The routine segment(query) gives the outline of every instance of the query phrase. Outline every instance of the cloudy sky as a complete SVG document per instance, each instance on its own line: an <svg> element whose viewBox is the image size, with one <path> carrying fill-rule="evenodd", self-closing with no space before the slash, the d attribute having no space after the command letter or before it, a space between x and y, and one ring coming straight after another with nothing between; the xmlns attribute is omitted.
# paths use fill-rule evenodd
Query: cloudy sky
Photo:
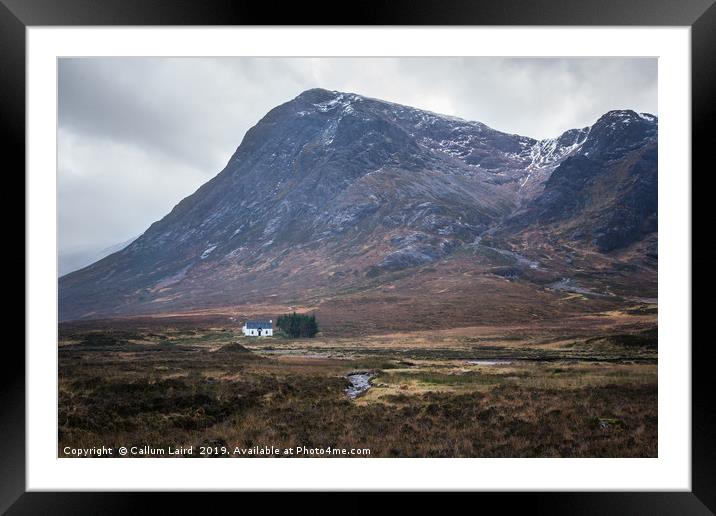
<svg viewBox="0 0 716 516"><path fill-rule="evenodd" d="M489 58L74 58L59 61L58 182L59 241L61 274L92 257L102 249L135 237L221 170L247 131L270 109L313 87L357 93L482 122L498 130L539 138L553 137L570 128L591 125L601 114L612 109L629 109L657 114L657 59L626 58L519 59Z"/></svg>

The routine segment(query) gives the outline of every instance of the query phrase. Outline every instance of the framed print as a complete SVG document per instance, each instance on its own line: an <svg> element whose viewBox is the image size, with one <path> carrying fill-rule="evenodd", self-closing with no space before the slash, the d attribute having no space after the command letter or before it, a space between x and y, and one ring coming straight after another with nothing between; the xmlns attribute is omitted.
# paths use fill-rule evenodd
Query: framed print
<svg viewBox="0 0 716 516"><path fill-rule="evenodd" d="M712 389L704 345L691 334L692 218L692 168L703 167L712 102L715 9L710 1L660 4L548 2L381 4L360 8L349 26L317 5L318 20L293 6L271 13L248 4L174 3L131 6L120 2L2 3L2 104L7 152L26 173L26 350L10 349L4 381L3 504L11 513L115 511L132 503L133 491L528 491L521 500L551 512L595 511L619 505L628 513L705 514L714 509L714 451L708 394Z"/></svg>

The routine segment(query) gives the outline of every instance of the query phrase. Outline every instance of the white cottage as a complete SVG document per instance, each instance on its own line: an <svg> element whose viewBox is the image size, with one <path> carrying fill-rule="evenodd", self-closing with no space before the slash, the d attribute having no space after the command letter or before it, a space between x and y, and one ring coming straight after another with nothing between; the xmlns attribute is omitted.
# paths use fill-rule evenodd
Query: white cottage
<svg viewBox="0 0 716 516"><path fill-rule="evenodd" d="M273 331L272 320L248 320L244 325L242 329L245 336L273 336Z"/></svg>

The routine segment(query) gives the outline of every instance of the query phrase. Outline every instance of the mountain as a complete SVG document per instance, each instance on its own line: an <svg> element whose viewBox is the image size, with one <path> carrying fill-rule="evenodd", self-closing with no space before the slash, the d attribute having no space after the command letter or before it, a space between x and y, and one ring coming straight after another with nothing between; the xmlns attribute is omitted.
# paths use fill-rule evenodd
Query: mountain
<svg viewBox="0 0 716 516"><path fill-rule="evenodd" d="M333 305L397 281L392 287L407 288L406 277L456 267L471 270L484 281L492 281L507 256L519 264L531 263L529 245L518 258L512 255L526 236L549 227L541 239L577 242L585 254L618 252L656 232L656 117L629 111L609 111L592 126L568 131L554 139L539 140L494 130L486 125L352 94L313 89L273 109L249 130L223 170L125 248L59 280L60 319L155 313L265 303L315 305L332 300ZM544 291L543 278L525 277L517 287Z"/></svg>
<svg viewBox="0 0 716 516"><path fill-rule="evenodd" d="M589 136L577 151L559 164L545 183L542 192L526 206L511 217L510 221L503 225L502 233L517 232L524 226L536 225L570 240L588 240L602 253L622 248L657 231L657 121L654 116L627 111L612 111L601 117L590 129Z"/></svg>

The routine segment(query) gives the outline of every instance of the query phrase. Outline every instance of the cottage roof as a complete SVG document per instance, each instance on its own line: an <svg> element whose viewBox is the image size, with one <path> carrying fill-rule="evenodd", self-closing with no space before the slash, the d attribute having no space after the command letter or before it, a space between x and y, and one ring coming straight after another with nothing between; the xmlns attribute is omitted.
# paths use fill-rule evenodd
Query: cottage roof
<svg viewBox="0 0 716 516"><path fill-rule="evenodd" d="M246 329L272 329L272 321L268 320L250 320L245 323Z"/></svg>

